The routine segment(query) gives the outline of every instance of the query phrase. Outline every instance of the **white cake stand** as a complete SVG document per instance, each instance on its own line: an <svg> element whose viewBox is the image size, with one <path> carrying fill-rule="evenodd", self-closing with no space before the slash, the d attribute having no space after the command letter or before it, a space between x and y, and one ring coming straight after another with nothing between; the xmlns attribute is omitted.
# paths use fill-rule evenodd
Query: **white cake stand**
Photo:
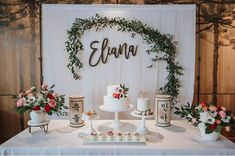
<svg viewBox="0 0 235 156"><path fill-rule="evenodd" d="M45 133L48 132L48 125L50 121L51 120L46 120L46 121L39 123L35 123L31 121L33 120L29 120L27 123L29 127L29 133L31 133L31 128L34 127L40 127L42 129L43 128Z"/></svg>
<svg viewBox="0 0 235 156"><path fill-rule="evenodd" d="M128 108L120 110L114 110L106 109L103 104L102 106L101 104L100 108L99 106L100 110L110 112L114 112L115 114L115 118L111 125L110 124L111 128L113 128L115 130L120 130L122 125L123 124L119 121L118 112L122 112L127 111L133 108L133 106L131 103L130 106Z"/></svg>
<svg viewBox="0 0 235 156"><path fill-rule="evenodd" d="M138 115L134 113L134 110L133 112L132 110L131 115L135 117L140 117L141 118L140 123L136 131L140 134L142 135L146 135L151 133L150 132L145 125L145 120L146 118L150 118L154 117L154 114L150 115Z"/></svg>

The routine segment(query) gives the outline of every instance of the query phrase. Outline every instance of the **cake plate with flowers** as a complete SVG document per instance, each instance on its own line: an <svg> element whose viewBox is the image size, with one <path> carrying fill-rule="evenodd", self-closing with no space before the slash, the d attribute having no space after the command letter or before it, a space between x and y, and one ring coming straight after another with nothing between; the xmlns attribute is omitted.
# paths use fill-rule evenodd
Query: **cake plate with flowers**
<svg viewBox="0 0 235 156"><path fill-rule="evenodd" d="M115 114L115 118L113 122L112 122L110 126L115 130L120 130L122 126L122 124L119 120L118 113L121 112L127 111L132 109L133 107L133 106L131 103L130 106L127 108L119 110L114 110L105 108L104 105L101 105L99 108L100 110L108 112L114 112Z"/></svg>
<svg viewBox="0 0 235 156"><path fill-rule="evenodd" d="M132 116L141 118L140 123L136 131L137 132L142 135L146 135L151 133L150 132L147 128L145 124L145 119L154 117L154 113L150 115L138 115L133 112L135 111L132 111L131 114Z"/></svg>

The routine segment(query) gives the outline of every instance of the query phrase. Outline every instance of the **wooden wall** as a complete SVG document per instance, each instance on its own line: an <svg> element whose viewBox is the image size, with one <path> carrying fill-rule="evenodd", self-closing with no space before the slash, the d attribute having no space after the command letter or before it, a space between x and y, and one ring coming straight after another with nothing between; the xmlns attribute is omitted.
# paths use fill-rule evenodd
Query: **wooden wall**
<svg viewBox="0 0 235 156"><path fill-rule="evenodd" d="M0 5L0 50L1 54L0 61L0 128L0 139L8 139L21 131L20 122L20 116L14 112L15 101L11 98L11 94L18 94L21 90L25 90L34 85L38 87L40 86L40 76L41 72L40 65L40 33L39 12L38 8L34 8L26 5L12 5L12 1L9 0L11 5ZM227 107L235 113L235 50L230 47L220 47L219 55L218 92L218 103ZM204 39L200 39L201 62L200 67L201 82L200 85L200 101L204 101L208 102L211 101L212 85L212 62L213 44L212 44ZM21 6L26 6L26 15L19 19L17 19L19 15L14 19L5 26L1 25L3 17L8 17L10 12L18 11ZM128 1L122 1L125 2L137 4L143 4L144 0L132 0ZM205 33L207 39L213 41L213 33ZM197 81L195 78L195 91L194 102L197 98ZM103 3L107 1L88 1L95 3ZM198 61L196 57L196 65L195 72L197 73L198 69L197 67ZM28 118L26 114L24 124ZM10 15L10 19L5 19L9 21L12 17ZM117 2L113 0L112 3ZM196 53L197 57L198 53Z"/></svg>
<svg viewBox="0 0 235 156"><path fill-rule="evenodd" d="M230 110L232 110L233 114L235 114L235 84L234 86L235 80L234 78L235 74L235 48L234 50L232 46L220 46L219 49L219 56L218 77L218 95L217 93L218 99L218 105L222 105L226 107ZM213 44L208 41L213 41L213 33L211 32L205 32L201 34L207 39L200 39L200 48L201 57L200 70L200 101L211 102L212 98L212 81L213 75L212 77L213 55ZM197 100L197 83L198 83L195 76L194 101L195 103ZM195 71L197 74L198 70L198 61L197 59L198 55L198 51L197 49L196 56L196 66ZM234 31L230 29L229 31Z"/></svg>
<svg viewBox="0 0 235 156"><path fill-rule="evenodd" d="M0 8L0 49L1 54L0 61L0 102L0 139L3 140L10 138L16 134L21 131L20 115L16 113L15 108L15 101L12 97L12 95L15 95L21 91L25 90L34 85L38 87L40 84L40 63L39 58L40 54L39 29L39 20L35 18L33 20L29 18L30 8L25 5L9 5L5 6L1 5ZM25 7L26 15L22 15L17 13L11 16L8 11L10 11L14 13ZM25 113L24 119L25 117L24 124L25 126L28 117Z"/></svg>

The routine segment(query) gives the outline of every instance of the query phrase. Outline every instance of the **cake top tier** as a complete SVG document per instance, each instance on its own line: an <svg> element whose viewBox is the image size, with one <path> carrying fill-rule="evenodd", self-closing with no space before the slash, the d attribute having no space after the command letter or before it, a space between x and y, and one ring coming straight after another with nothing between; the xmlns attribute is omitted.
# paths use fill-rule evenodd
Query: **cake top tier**
<svg viewBox="0 0 235 156"><path fill-rule="evenodd" d="M116 98L118 99L122 98L127 97L127 93L129 89L129 88L126 87L125 84L122 84L118 85L111 85L107 87L107 96L110 97Z"/></svg>

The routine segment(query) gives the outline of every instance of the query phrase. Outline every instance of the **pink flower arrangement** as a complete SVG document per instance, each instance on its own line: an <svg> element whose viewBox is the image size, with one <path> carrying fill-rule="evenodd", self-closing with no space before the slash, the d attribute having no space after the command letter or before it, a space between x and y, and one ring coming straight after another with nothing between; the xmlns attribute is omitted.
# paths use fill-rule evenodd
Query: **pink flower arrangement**
<svg viewBox="0 0 235 156"><path fill-rule="evenodd" d="M15 99L17 99L16 104L16 109L18 113L23 113L27 111L44 111L48 113L50 116L52 113L56 113L58 115L62 115L62 108L65 108L64 103L64 95L60 95L60 97L53 89L55 85L53 85L49 87L48 86L47 84L43 84L41 87L41 90L38 92L36 92L36 88L35 87L31 87L31 88L18 94L18 96L14 96Z"/></svg>
<svg viewBox="0 0 235 156"><path fill-rule="evenodd" d="M190 121L196 126L203 124L206 128L205 131L206 134L209 134L215 131L218 132L220 131L223 126L224 128L225 126L227 130L231 129L226 127L230 126L234 119L232 114L230 110L229 112L225 107L221 106L217 106L207 103L206 103L203 102L195 105L190 105L188 102L188 105L184 105L180 108L175 107L176 111L174 113L179 115L183 118L184 117Z"/></svg>
<svg viewBox="0 0 235 156"><path fill-rule="evenodd" d="M120 86L115 88L113 95L113 97L118 99L127 97L127 93L129 89L130 88L126 88L125 85L126 84L120 84Z"/></svg>

